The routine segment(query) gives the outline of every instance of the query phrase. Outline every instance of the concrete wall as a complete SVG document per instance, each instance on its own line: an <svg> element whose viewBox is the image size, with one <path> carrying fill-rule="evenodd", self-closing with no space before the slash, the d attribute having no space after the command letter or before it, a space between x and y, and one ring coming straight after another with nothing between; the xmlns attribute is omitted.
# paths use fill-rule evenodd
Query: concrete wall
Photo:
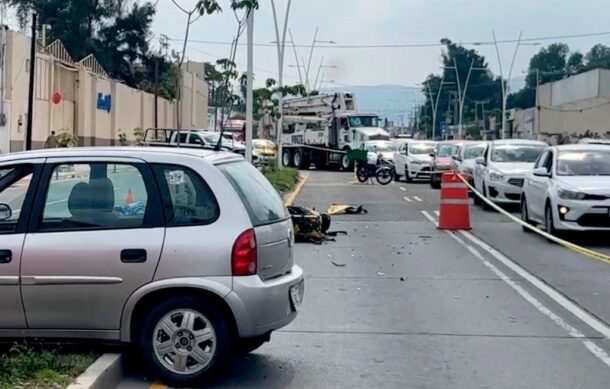
<svg viewBox="0 0 610 389"><path fill-rule="evenodd" d="M134 130L154 127L155 108L154 95L132 88L118 82L90 72L79 65L62 62L50 55L40 52L36 60L35 99L32 143L34 148L41 148L51 131L73 133L79 137L79 144L85 146L97 146L118 144L119 134L126 133L128 140L135 141ZM5 66L0 65L1 73L5 78L4 108L7 121L5 125L0 125L0 153L22 151L25 144L25 133L28 119L27 106L29 75L29 37L9 30L6 35L6 47ZM194 72L203 73L203 64L191 63L192 73L185 70L183 74L183 101L181 105L183 128L207 128L208 119L207 110L208 87L205 81ZM158 97L158 126L162 128L176 128L176 103ZM103 104L98 106L99 93L104 98L110 96L110 111ZM62 101L55 105L51 100L55 92L61 92Z"/></svg>
<svg viewBox="0 0 610 389"><path fill-rule="evenodd" d="M533 138L546 139L554 138L575 139L586 137L610 137L610 70L597 69L586 73L556 82L539 86L537 90L539 107L528 110L517 111L513 126L518 132L528 127L533 115ZM562 104L557 103L564 100Z"/></svg>

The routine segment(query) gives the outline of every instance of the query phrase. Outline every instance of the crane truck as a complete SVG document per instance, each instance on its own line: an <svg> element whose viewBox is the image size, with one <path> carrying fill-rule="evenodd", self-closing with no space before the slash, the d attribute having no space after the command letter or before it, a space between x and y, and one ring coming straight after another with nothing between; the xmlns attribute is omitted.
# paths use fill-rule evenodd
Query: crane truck
<svg viewBox="0 0 610 389"><path fill-rule="evenodd" d="M334 93L283 100L283 127L280 139L282 150L282 165L287 166L292 166L302 169L308 169L312 163L319 169L331 166L338 166L344 170L352 170L352 163L347 155L347 151L363 147L364 142L375 140L390 140L390 134L380 127L380 118L375 114L362 113L358 112L354 96L350 93Z"/></svg>

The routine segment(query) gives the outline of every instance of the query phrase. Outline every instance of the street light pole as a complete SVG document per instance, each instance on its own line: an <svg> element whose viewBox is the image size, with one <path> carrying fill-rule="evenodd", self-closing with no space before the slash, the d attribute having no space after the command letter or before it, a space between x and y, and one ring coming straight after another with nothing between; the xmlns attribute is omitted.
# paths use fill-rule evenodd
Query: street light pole
<svg viewBox="0 0 610 389"><path fill-rule="evenodd" d="M520 31L519 37L514 51L509 72L507 81L504 80L502 64L500 54L496 37L495 33L492 29L492 34L499 64L501 80L502 96L502 124L501 137L503 140L506 136L506 119L507 103L508 93L510 88L509 83L512 76L512 73L517 53L520 46L523 33L523 31Z"/></svg>
<svg viewBox="0 0 610 389"><path fill-rule="evenodd" d="M439 100L444 81L445 75L443 71L443 74L437 95L436 100L434 100L430 86L429 82L426 83L426 87L427 87L430 98L431 105L433 118L432 129L432 140L435 140L436 134L436 121L438 105Z"/></svg>
<svg viewBox="0 0 610 389"><path fill-rule="evenodd" d="M279 117L276 126L276 141L278 153L277 157L278 159L278 166L281 166L282 154L283 153L281 141L281 136L283 128L283 97L282 93L283 81L283 72L286 37L287 32L289 15L291 4L291 0L288 0L283 25L283 30L280 38L280 28L278 22L277 13L274 0L271 0L274 22L278 60L278 84L280 91L278 99L278 111Z"/></svg>
<svg viewBox="0 0 610 389"><path fill-rule="evenodd" d="M247 21L247 76L246 99L246 118L245 141L246 144L245 157L248 162L252 163L253 121L253 40L254 18L254 9L250 9L248 12Z"/></svg>

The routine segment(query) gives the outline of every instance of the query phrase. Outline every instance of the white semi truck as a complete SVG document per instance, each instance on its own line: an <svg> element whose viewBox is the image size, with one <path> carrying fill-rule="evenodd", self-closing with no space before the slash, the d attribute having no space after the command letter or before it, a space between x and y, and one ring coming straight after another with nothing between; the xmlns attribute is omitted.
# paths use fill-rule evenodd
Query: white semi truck
<svg viewBox="0 0 610 389"><path fill-rule="evenodd" d="M300 98L283 100L283 129L280 139L282 146L282 162L284 166L292 166L302 169L307 169L312 163L318 168L322 168L332 165L339 165L344 171L353 168L347 154L347 150L361 148L365 142L373 140L390 140L390 134L381 127L378 115L358 112L354 96L349 93L334 93Z"/></svg>

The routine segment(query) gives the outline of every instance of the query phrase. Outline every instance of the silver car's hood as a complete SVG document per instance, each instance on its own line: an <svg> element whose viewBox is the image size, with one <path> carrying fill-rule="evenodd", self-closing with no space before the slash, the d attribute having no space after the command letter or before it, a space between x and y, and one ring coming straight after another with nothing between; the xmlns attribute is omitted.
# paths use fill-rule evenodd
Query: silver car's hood
<svg viewBox="0 0 610 389"><path fill-rule="evenodd" d="M533 169L534 163L512 162L491 162L490 167L491 169L499 172L503 174L512 175L521 175L527 173Z"/></svg>
<svg viewBox="0 0 610 389"><path fill-rule="evenodd" d="M561 187L589 194L610 195L610 176L555 176L556 183Z"/></svg>
<svg viewBox="0 0 610 389"><path fill-rule="evenodd" d="M429 156L431 155L420 154L416 154L416 155L411 154L410 157L414 160L425 162L431 162L432 160L433 159Z"/></svg>

